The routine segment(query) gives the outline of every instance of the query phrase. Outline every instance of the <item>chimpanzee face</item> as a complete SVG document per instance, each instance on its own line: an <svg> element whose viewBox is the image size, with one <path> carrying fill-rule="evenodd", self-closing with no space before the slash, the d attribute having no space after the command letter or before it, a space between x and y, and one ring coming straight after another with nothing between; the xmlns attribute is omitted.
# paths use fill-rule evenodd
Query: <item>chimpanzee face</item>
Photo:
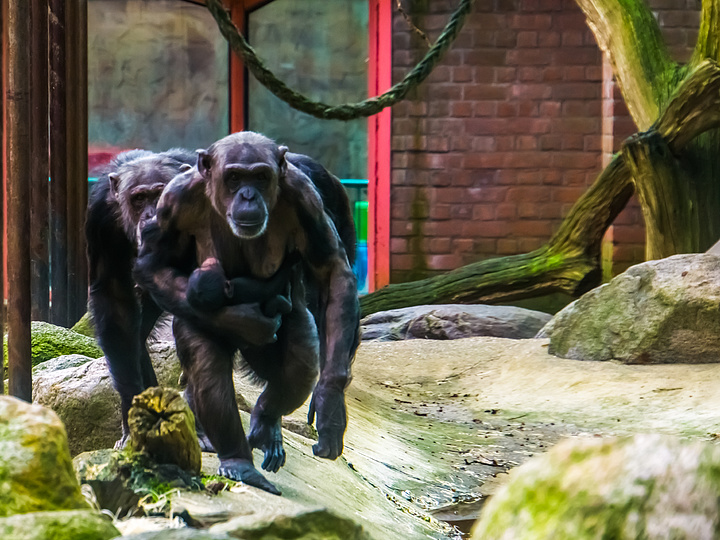
<svg viewBox="0 0 720 540"><path fill-rule="evenodd" d="M226 220L235 235L240 238L251 239L259 237L266 231L270 212L276 203L279 191L279 178L285 171L285 147L279 147L270 140L255 133L245 132L229 136L213 145L209 151L199 150L198 170L208 181L208 192L215 208Z"/></svg>
<svg viewBox="0 0 720 540"><path fill-rule="evenodd" d="M120 209L122 221L128 237L140 244L140 234L145 225L155 217L158 200L166 184L174 177L178 170L178 165L167 161L163 158L154 157L144 158L122 165L117 171L108 175L113 196L117 201ZM190 167L184 164L181 168Z"/></svg>

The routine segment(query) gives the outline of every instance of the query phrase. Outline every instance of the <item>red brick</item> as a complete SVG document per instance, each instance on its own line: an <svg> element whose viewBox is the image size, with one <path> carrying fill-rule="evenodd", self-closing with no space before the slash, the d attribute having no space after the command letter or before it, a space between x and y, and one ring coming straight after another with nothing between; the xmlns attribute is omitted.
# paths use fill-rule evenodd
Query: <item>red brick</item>
<svg viewBox="0 0 720 540"><path fill-rule="evenodd" d="M491 136L479 136L472 139L472 147L473 151L480 152L484 152L493 151L495 148L495 138Z"/></svg>
<svg viewBox="0 0 720 540"><path fill-rule="evenodd" d="M596 154L591 154L583 152L553 152L552 166L564 169L587 169L599 167L599 156Z"/></svg>
<svg viewBox="0 0 720 540"><path fill-rule="evenodd" d="M469 82L473 80L473 72L472 67L464 65L466 66L457 66L453 67L452 72L452 81L456 83L463 82Z"/></svg>
<svg viewBox="0 0 720 540"><path fill-rule="evenodd" d="M456 101L451 103L450 108L450 114L455 117L468 117L472 116L473 107L473 103L469 101L462 101L458 102Z"/></svg>
<svg viewBox="0 0 720 540"><path fill-rule="evenodd" d="M441 238L435 238L429 239L428 244L428 252L436 254L441 253L448 253L451 248L451 239L447 237L443 237Z"/></svg>
<svg viewBox="0 0 720 540"><path fill-rule="evenodd" d="M518 241L518 253L528 253L542 247L545 243L544 239L534 238L519 238Z"/></svg>
<svg viewBox="0 0 720 540"><path fill-rule="evenodd" d="M546 238L550 236L552 231L550 222L537 220L520 220L509 224L509 228L513 236L532 237L537 237Z"/></svg>
<svg viewBox="0 0 720 540"><path fill-rule="evenodd" d="M450 219L451 211L451 206L443 204L435 204L430 207L429 217L433 220L445 220Z"/></svg>
<svg viewBox="0 0 720 540"><path fill-rule="evenodd" d="M518 80L521 82L542 82L545 69L538 67L532 67L528 66L526 67L520 67L518 70Z"/></svg>
<svg viewBox="0 0 720 540"><path fill-rule="evenodd" d="M538 39L538 45L541 47L550 48L554 48L560 45L561 39L559 32L549 31L545 31L543 32L539 32Z"/></svg>
<svg viewBox="0 0 720 540"><path fill-rule="evenodd" d="M514 49L507 51L506 63L509 65L519 65L536 66L547 65L553 63L553 55L548 53L555 49L535 48L537 49Z"/></svg>
<svg viewBox="0 0 720 540"><path fill-rule="evenodd" d="M551 192L548 188L543 186L523 186L521 187L513 187L508 190L507 200L516 202L527 201L541 202L550 200ZM551 193L555 193L554 189Z"/></svg>
<svg viewBox="0 0 720 540"><path fill-rule="evenodd" d="M500 136L495 137L495 148L496 152L510 152L515 149L515 144L516 138L513 136L502 136L498 135ZM509 155L506 159L506 163L512 159Z"/></svg>
<svg viewBox="0 0 720 540"><path fill-rule="evenodd" d="M453 251L460 253L473 252L474 243L472 239L457 238L452 240L452 247Z"/></svg>
<svg viewBox="0 0 720 540"><path fill-rule="evenodd" d="M562 47L570 47L575 48L583 45L583 37L584 33L580 30L575 31L571 30L568 30L561 33Z"/></svg>
<svg viewBox="0 0 720 540"><path fill-rule="evenodd" d="M587 190L583 187L568 187L558 186L552 190L552 197L553 201L557 202L572 203L576 202L579 197Z"/></svg>
<svg viewBox="0 0 720 540"><path fill-rule="evenodd" d="M475 116L480 117L490 117L495 115L497 107L497 102L491 102L481 101L474 104L474 112Z"/></svg>
<svg viewBox="0 0 720 540"><path fill-rule="evenodd" d="M518 150L536 150L538 147L538 141L537 137L533 136L518 136L517 146Z"/></svg>
<svg viewBox="0 0 720 540"><path fill-rule="evenodd" d="M512 95L517 98L524 99L530 99L541 100L548 99L551 97L553 90L550 86L543 84L535 84L530 83L526 84L516 84L512 86Z"/></svg>
<svg viewBox="0 0 720 540"><path fill-rule="evenodd" d="M563 135L563 150L577 150L581 151L584 150L584 135L567 133Z"/></svg>
<svg viewBox="0 0 720 540"><path fill-rule="evenodd" d="M518 253L518 243L516 239L505 238L497 240L497 255L505 255L514 254Z"/></svg>
<svg viewBox="0 0 720 540"><path fill-rule="evenodd" d="M495 66L503 66L506 62L506 57L511 51L500 50L495 48L488 48L486 49L476 49L466 52L465 55L464 62L469 65L478 66L486 65Z"/></svg>
<svg viewBox="0 0 720 540"><path fill-rule="evenodd" d="M523 31L518 32L517 36L516 47L536 47L538 44L538 33L535 31Z"/></svg>
<svg viewBox="0 0 720 540"><path fill-rule="evenodd" d="M496 83L507 83L514 82L517 78L517 68L513 67L498 67L493 69L493 75L492 80ZM476 82L480 82L476 77Z"/></svg>
<svg viewBox="0 0 720 540"><path fill-rule="evenodd" d="M477 204L473 206L472 213L472 219L475 220L485 221L489 221L493 220L497 216L495 215L496 207L485 204Z"/></svg>
<svg viewBox="0 0 720 540"><path fill-rule="evenodd" d="M545 101L540 104L540 108L539 115L545 117L556 117L560 115L561 107L561 103L556 101Z"/></svg>
<svg viewBox="0 0 720 540"><path fill-rule="evenodd" d="M507 85L475 83L471 85L465 85L462 90L462 99L472 101L487 100L504 100L508 98L509 94L509 88ZM452 99L460 99L459 94L458 97Z"/></svg>
<svg viewBox="0 0 720 540"><path fill-rule="evenodd" d="M518 114L519 116L530 117L537 117L539 114L539 106L538 102L532 101L522 101L519 103Z"/></svg>
<svg viewBox="0 0 720 540"><path fill-rule="evenodd" d="M520 30L549 30L554 19L549 15L539 15L535 14L531 15L519 14L521 15L515 15L511 17L511 27Z"/></svg>
<svg viewBox="0 0 720 540"><path fill-rule="evenodd" d="M390 249L391 253L407 253L408 249L408 244L407 239L403 238L391 238L390 243Z"/></svg>
<svg viewBox="0 0 720 540"><path fill-rule="evenodd" d="M451 270L462 266L462 260L459 255L452 254L454 255L432 255L427 258L428 267L432 269L447 270Z"/></svg>
<svg viewBox="0 0 720 540"><path fill-rule="evenodd" d="M467 237L490 238L501 238L509 235L508 230L507 223L500 221L469 221L461 224L461 235Z"/></svg>

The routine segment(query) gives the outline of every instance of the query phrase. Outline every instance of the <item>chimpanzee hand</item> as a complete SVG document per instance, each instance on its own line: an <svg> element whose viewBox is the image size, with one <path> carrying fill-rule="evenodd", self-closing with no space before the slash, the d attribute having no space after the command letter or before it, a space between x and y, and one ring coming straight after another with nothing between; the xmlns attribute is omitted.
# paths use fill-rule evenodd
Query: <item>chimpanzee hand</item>
<svg viewBox="0 0 720 540"><path fill-rule="evenodd" d="M187 295L187 300L191 307L200 311L216 311L223 307L229 303L229 285L222 268L218 260L214 258L208 258L200 267L193 271L188 280Z"/></svg>
<svg viewBox="0 0 720 540"><path fill-rule="evenodd" d="M316 456L333 460L343 453L343 437L347 422L344 395L344 391L323 386L320 382L313 392L308 415L308 423L312 425L315 415L317 415L318 444L313 445L313 452Z"/></svg>
<svg viewBox="0 0 720 540"><path fill-rule="evenodd" d="M253 465L251 461L244 459L235 458L233 459L221 459L218 474L235 481L241 481L246 484L256 487L275 495L281 495L281 492L260 473Z"/></svg>

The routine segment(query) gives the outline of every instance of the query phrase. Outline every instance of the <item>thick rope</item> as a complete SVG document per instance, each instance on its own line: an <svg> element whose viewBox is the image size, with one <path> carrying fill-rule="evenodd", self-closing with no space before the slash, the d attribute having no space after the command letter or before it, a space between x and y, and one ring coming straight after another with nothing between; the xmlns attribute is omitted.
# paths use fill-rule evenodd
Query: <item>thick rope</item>
<svg viewBox="0 0 720 540"><path fill-rule="evenodd" d="M402 81L394 85L383 94L355 103L351 103L334 106L312 100L294 91L272 73L263 63L233 23L221 0L207 0L206 5L218 24L220 31L236 54L244 59L245 64L258 81L276 96L297 110L322 119L334 119L346 121L376 114L385 108L393 105L404 99L409 91L416 87L425 80L450 46L459 33L468 14L471 10L474 0L462 0L438 39L425 56L405 77Z"/></svg>

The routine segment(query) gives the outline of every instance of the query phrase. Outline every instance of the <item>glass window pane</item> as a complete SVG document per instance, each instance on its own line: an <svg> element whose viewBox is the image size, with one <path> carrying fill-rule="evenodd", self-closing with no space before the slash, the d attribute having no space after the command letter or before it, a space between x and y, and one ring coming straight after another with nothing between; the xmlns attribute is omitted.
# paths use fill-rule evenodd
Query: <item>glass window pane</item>
<svg viewBox="0 0 720 540"><path fill-rule="evenodd" d="M268 67L290 87L314 99L333 104L359 101L367 97L368 17L367 0L275 0L249 14L249 40ZM360 119L348 122L320 120L295 110L271 94L250 75L249 80L249 104L247 114L249 129L263 133L280 143L288 145L292 151L306 154L318 160L341 179L366 179L367 155L367 119Z"/></svg>
<svg viewBox="0 0 720 540"><path fill-rule="evenodd" d="M177 146L193 149L207 146L228 133L228 46L218 31L216 23L205 7L181 0L90 0L88 4L88 79L90 166L100 164L118 151L133 148L141 148L158 151Z"/></svg>

